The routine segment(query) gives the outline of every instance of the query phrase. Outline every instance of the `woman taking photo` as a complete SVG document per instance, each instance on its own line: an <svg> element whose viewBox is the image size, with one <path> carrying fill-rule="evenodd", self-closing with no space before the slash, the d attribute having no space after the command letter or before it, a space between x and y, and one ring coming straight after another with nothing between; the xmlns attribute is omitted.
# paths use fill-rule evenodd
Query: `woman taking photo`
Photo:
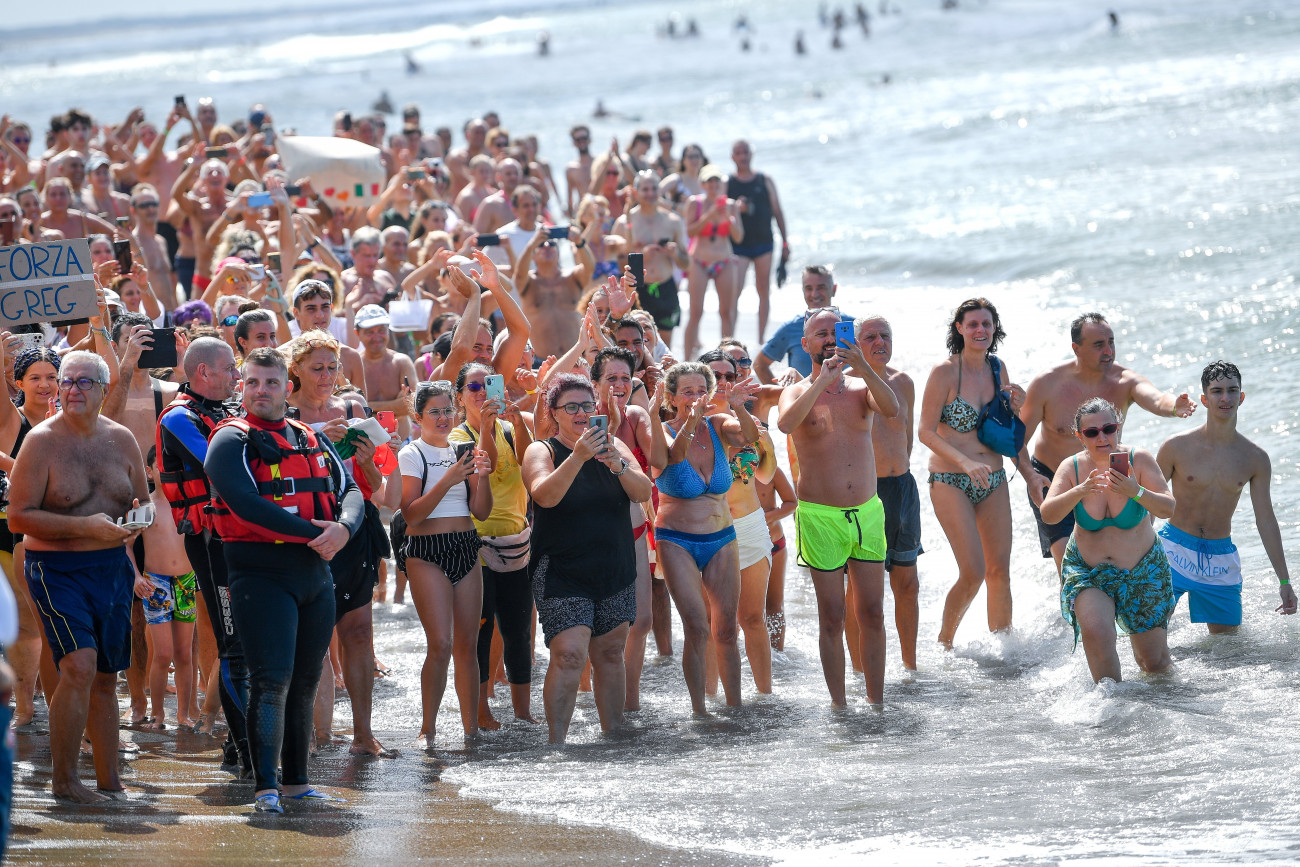
<svg viewBox="0 0 1300 867"><path fill-rule="evenodd" d="M591 371L596 390L598 411L609 418L609 431L629 449L642 473L649 475L649 455L652 449L650 416L643 408L628 403L634 388L635 356L627 349L612 347L599 350L592 365ZM630 507L630 521L633 531L636 560L636 617L629 632L625 655L626 681L625 711L640 710L640 679L644 665L645 645L652 623L652 593L649 543L653 511L651 503L633 502Z"/></svg>
<svg viewBox="0 0 1300 867"><path fill-rule="evenodd" d="M528 447L522 475L534 502L534 531L530 568L538 614L551 655L543 692L551 744L565 741L575 705L580 676L589 657L593 665L594 696L603 732L622 727L625 697L624 653L630 624L636 620L636 560L632 528L628 518L630 503L650 500L652 484L640 469L632 451L620 440L589 424L598 406L589 380L572 374L558 374L546 390L545 403L556 420L556 435Z"/></svg>
<svg viewBox="0 0 1300 867"><path fill-rule="evenodd" d="M651 424L655 443L651 462L656 466L660 503L656 518L656 553L673 600L682 619L685 635L682 664L694 713L705 714L705 661L710 633L716 645L717 662L727 706L741 705L738 639L738 613L740 582L736 536L726 495L733 484L725 447L741 448L759 441L760 435L754 418L742 410L750 392L733 388L728 401L741 412L731 417L705 417L717 383L712 368L696 362L681 362L668 369L663 383L676 419L666 424ZM652 419L657 417L664 390L657 388L650 412Z"/></svg>
<svg viewBox="0 0 1300 867"><path fill-rule="evenodd" d="M727 198L721 169L709 164L699 172L704 192L687 200L685 207L686 230L690 240L689 292L690 296L689 317L685 334L686 355L693 358L699 350L698 334L708 282L712 280L718 297L721 333L728 336L735 333L735 304L739 289L732 244L742 239L742 229L735 201Z"/></svg>
<svg viewBox="0 0 1300 867"><path fill-rule="evenodd" d="M422 723L418 738L426 749L434 746L437 715L445 689L449 662L455 658L455 684L466 740L478 736L479 674L477 647L482 604L482 572L477 558L481 542L471 519L488 520L493 504L491 485L482 479L491 469L486 452L469 446L454 447L449 441L457 413L451 381L421 382L413 397L413 417L420 428L418 437L401 449L398 459L402 479L401 512L406 522L405 557L408 586L426 635L427 649L421 672Z"/></svg>
<svg viewBox="0 0 1300 867"><path fill-rule="evenodd" d="M480 443L492 468L489 480L492 492L492 508L488 519L473 521L483 545L481 556L483 594L481 624L476 642L480 681L478 713L480 727L491 731L500 728L487 705L494 668L490 660L494 626L500 629L505 667L515 718L535 723L530 710L533 599L527 571L529 552L528 498L521 472L523 456L533 440L516 407L488 400L484 380L495 371L490 366L472 361L461 367L456 382L456 402L465 419L449 433L450 444ZM483 440L483 430L494 432Z"/></svg>
<svg viewBox="0 0 1300 867"><path fill-rule="evenodd" d="M986 298L965 300L955 312L948 329L947 346L951 357L934 367L925 386L917 437L931 452L929 482L932 504L958 563L958 579L946 598L938 642L951 650L957 628L981 585L986 587L989 630L993 632L1007 632L1012 626L1012 599L1010 585L1011 518L1003 457L980 441L976 433L981 409L1003 391L1009 392L1012 410L1018 412L1024 400L1024 389L1014 384L1003 366L1001 380L996 382L989 357L1005 336L995 308ZM1018 460L1029 467L1023 448Z"/></svg>
<svg viewBox="0 0 1300 867"><path fill-rule="evenodd" d="M1102 398L1091 398L1077 409L1073 430L1084 449L1072 459L1062 461L1041 506L1044 522L1057 523L1073 512L1076 522L1062 561L1061 613L1074 630L1076 648L1081 637L1094 683L1104 678L1121 681L1121 664L1115 647L1117 626L1129 636L1135 660L1144 672L1160 672L1172 665L1167 643L1167 624L1174 607L1172 576L1163 546L1155 536L1150 516L1171 518L1176 502L1152 453L1119 445L1121 420L1115 406Z"/></svg>
<svg viewBox="0 0 1300 867"><path fill-rule="evenodd" d="M683 148L677 170L663 178L659 188L660 196L676 210L681 208L689 197L702 194L703 188L699 173L708 162L699 144L689 144Z"/></svg>

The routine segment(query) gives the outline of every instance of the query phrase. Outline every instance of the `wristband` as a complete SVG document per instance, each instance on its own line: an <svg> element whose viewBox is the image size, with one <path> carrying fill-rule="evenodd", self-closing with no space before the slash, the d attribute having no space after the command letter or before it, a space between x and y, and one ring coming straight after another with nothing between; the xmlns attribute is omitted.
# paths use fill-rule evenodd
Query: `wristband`
<svg viewBox="0 0 1300 867"><path fill-rule="evenodd" d="M537 389L534 389L526 391L526 394L530 396L538 394L537 393Z"/></svg>
<svg viewBox="0 0 1300 867"><path fill-rule="evenodd" d="M314 240L309 244L307 245L306 249L311 250L318 246L319 246L319 241Z"/></svg>
<svg viewBox="0 0 1300 867"><path fill-rule="evenodd" d="M1283 586L1289 585L1290 583L1288 578L1279 578L1279 584Z"/></svg>
<svg viewBox="0 0 1300 867"><path fill-rule="evenodd" d="M577 249L581 249L585 247L587 242L585 238L581 238L573 245Z"/></svg>
<svg viewBox="0 0 1300 867"><path fill-rule="evenodd" d="M1130 498L1135 501L1138 500L1147 493L1146 489L1141 485L1139 485L1138 492Z"/></svg>
<svg viewBox="0 0 1300 867"><path fill-rule="evenodd" d="M163 134L164 138L169 135L172 130L172 126L164 127Z"/></svg>

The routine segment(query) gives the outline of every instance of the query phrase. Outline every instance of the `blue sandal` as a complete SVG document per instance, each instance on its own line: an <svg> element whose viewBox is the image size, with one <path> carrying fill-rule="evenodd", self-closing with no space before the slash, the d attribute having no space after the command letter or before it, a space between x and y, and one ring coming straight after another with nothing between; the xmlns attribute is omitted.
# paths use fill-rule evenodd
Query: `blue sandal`
<svg viewBox="0 0 1300 867"><path fill-rule="evenodd" d="M285 812L283 807L280 802L280 795L274 791L257 797L254 804L255 811L261 813L282 814Z"/></svg>
<svg viewBox="0 0 1300 867"><path fill-rule="evenodd" d="M309 788L308 790L298 795L284 795L283 797L291 800L300 801L307 801L327 803L347 803L345 799L322 792L314 788Z"/></svg>

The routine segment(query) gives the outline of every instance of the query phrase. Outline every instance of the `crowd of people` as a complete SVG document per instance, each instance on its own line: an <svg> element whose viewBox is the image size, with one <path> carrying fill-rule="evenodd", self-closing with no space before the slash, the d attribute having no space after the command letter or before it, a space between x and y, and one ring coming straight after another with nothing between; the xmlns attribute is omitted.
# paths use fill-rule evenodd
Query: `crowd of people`
<svg viewBox="0 0 1300 867"><path fill-rule="evenodd" d="M640 132L593 155L589 128L575 125L563 196L533 137L511 135L493 115L427 134L413 105L391 137L382 116L338 113L333 132L375 147L389 180L374 203L345 208L283 170L268 108L223 124L213 101L178 98L160 129L137 108L121 124L99 124L78 108L52 118L41 147L27 124L1 119L0 223L14 244L87 238L99 291L95 317L13 327L0 344L11 400L0 401L0 466L8 486L2 563L17 601L18 630L5 640L17 731L32 722L38 691L48 703L53 795L78 804L126 797L119 771L119 673L130 687L124 725L224 734L225 767L253 784L255 809L278 814L291 800L338 801L309 782L311 748L335 739L334 692L347 690L354 754L391 756L371 727L373 681L388 672L374 650L373 604L410 595L426 635L419 742L431 749L450 670L466 739L500 726L489 699L503 678L515 718L533 723L534 618L549 653L541 699L550 743L565 743L579 691L591 689L603 731L617 731L638 707L648 639L670 656L673 605L683 629L681 666L692 713L707 714L709 695L742 704L741 641L756 692L772 692L772 653L785 647L783 518L794 514L796 562L809 570L817 602L820 659L832 703L847 705L845 644L872 707L885 702L884 579L888 574L904 668L916 669L921 496L910 469L914 438L930 450L929 497L958 565L937 638L949 650L968 607L983 587L992 633L1012 628L1010 460L1026 484L1043 548L1061 573L1061 612L1083 644L1093 679L1121 678L1115 627L1131 635L1135 661L1147 672L1171 665L1165 630L1178 597L1215 633L1242 622L1240 562L1230 538L1232 512L1247 485L1286 614L1297 611L1269 493L1269 457L1236 430L1242 372L1217 360L1201 376L1206 421L1151 452L1120 443L1128 409L1188 418L1198 406L1116 363L1113 329L1095 312L1073 321L1070 361L1019 386L995 353L1005 336L994 304L980 297L961 303L948 324L945 359L929 371L917 410L913 377L893 366L893 331L884 315L841 312L831 269L809 264L799 275L807 310L767 334L771 278L783 284L790 251L775 182L753 169L750 145L735 141L727 173L692 143L675 153L671 128ZM737 300L752 264L759 307L756 351L736 336ZM723 340L705 348L700 334L708 285L715 287ZM95 788L81 782L76 763L87 740L95 760ZM143 353L174 344L175 365L142 367ZM680 290L690 298L676 356ZM167 719L169 676L178 702Z"/></svg>

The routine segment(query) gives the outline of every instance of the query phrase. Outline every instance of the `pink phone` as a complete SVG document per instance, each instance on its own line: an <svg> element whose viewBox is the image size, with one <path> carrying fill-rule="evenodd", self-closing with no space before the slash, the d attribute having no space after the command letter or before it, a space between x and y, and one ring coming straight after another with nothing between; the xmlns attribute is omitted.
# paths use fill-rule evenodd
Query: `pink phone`
<svg viewBox="0 0 1300 867"><path fill-rule="evenodd" d="M1130 456L1128 452L1117 452L1110 454L1110 467L1125 476L1131 475L1131 471Z"/></svg>

